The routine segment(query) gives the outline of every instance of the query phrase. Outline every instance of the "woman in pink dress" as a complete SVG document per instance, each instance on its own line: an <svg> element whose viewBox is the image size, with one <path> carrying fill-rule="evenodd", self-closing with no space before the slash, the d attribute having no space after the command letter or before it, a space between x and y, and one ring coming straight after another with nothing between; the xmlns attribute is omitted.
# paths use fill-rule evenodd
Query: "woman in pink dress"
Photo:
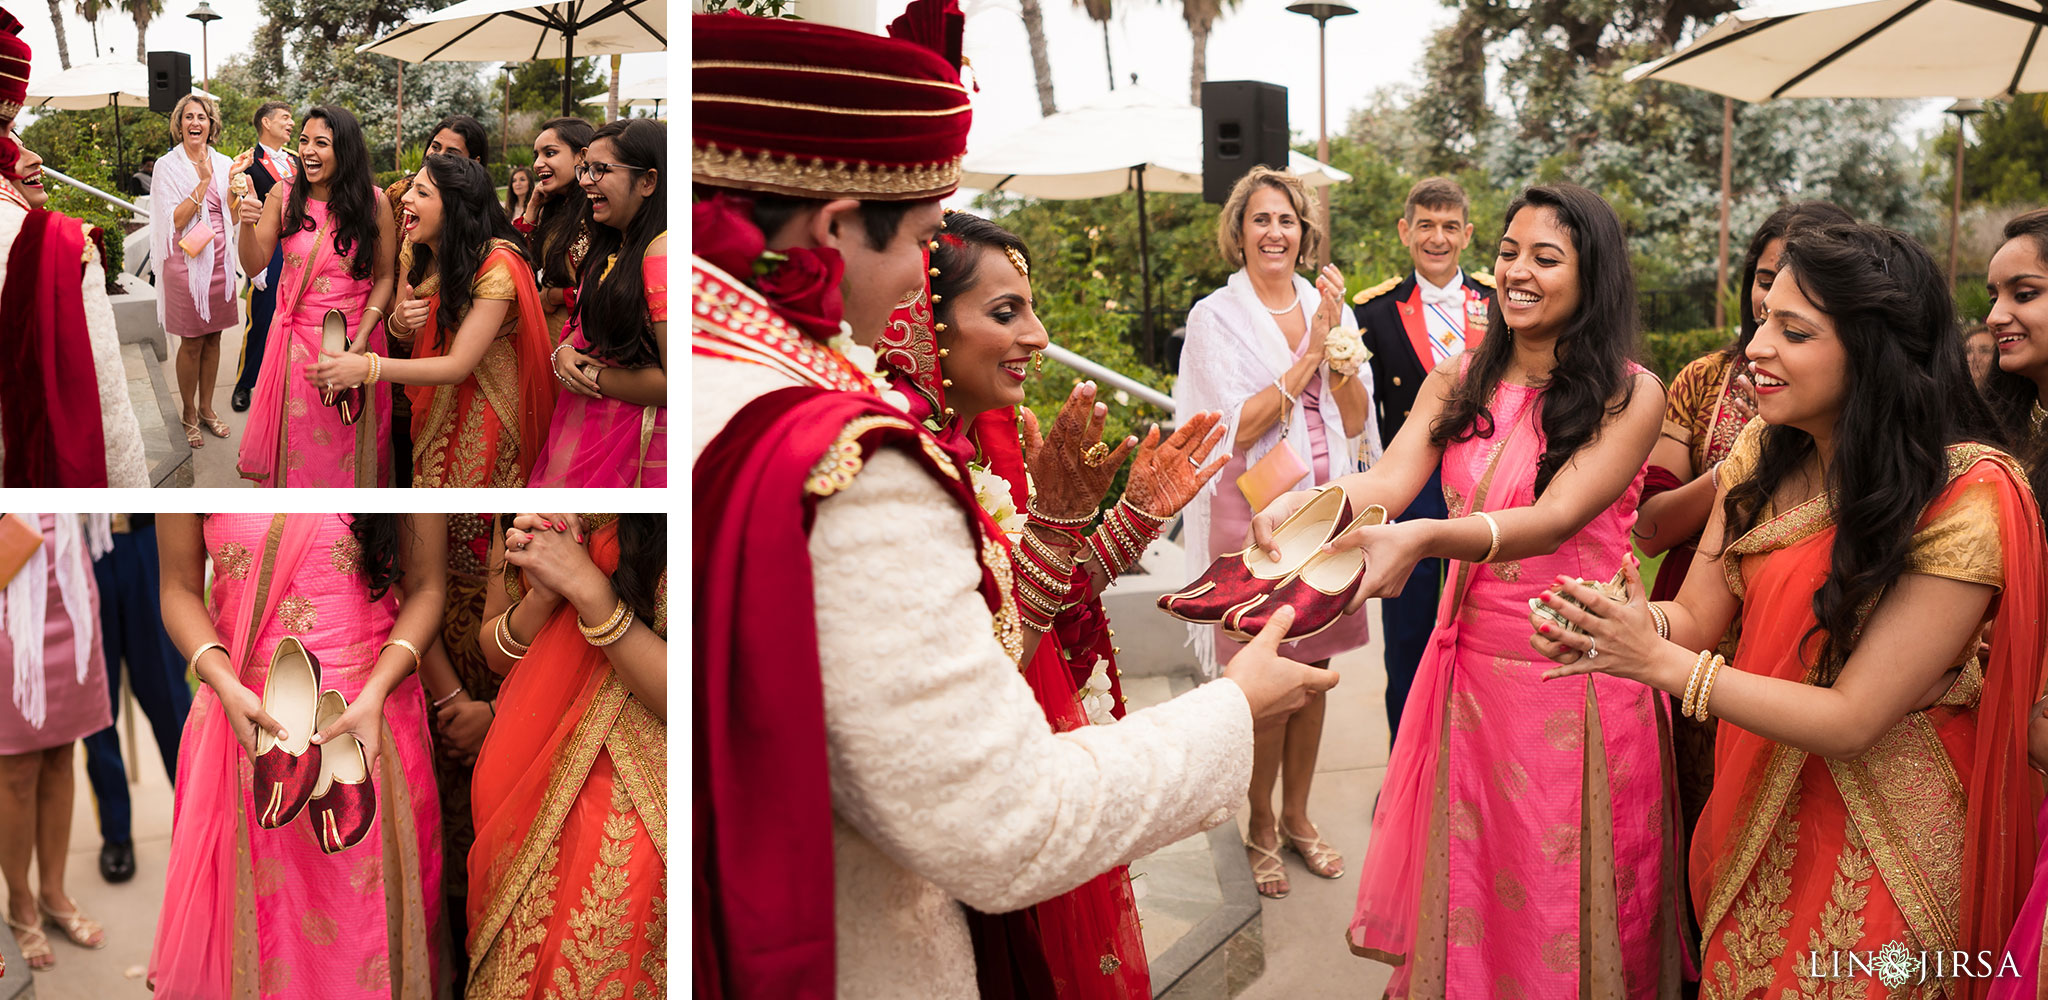
<svg viewBox="0 0 2048 1000"><path fill-rule="evenodd" d="M438 803L417 654L434 642L445 601L446 529L442 514L215 514L159 516L166 628L203 683L187 720L177 779L167 889L148 974L157 1000L218 1000L225 997L346 1000L434 998L445 976ZM307 753L342 753L352 737L362 744L374 793L374 818L360 840L331 853L315 835L316 798L280 828L263 828L253 761L259 726L287 750L307 740L278 723L291 707L262 701L275 651L289 638L318 658L317 688L338 693L348 708L313 737Z"/></svg>
<svg viewBox="0 0 2048 1000"><path fill-rule="evenodd" d="M1277 488L1310 488L1357 470L1359 457L1375 439L1369 381L1326 361L1325 350L1333 326L1357 339L1351 311L1341 308L1342 276L1331 266L1313 284L1294 271L1314 259L1319 239L1302 183L1292 175L1258 167L1237 183L1219 219L1219 244L1226 261L1240 268L1223 288L1200 301L1191 313L1175 396L1178 412L1224 411L1233 460L1185 507L1188 578L1203 572L1216 556L1243 548L1254 511L1238 478L1275 450L1291 449L1305 474L1295 484L1276 483ZM1278 849L1292 845L1314 875L1335 879L1344 873L1341 855L1323 840L1306 813L1326 708L1322 696L1311 696L1307 705L1285 720L1262 725L1255 734L1247 845L1259 893L1277 899L1291 891ZM1326 667L1332 656L1363 646L1369 639L1367 619L1352 615L1319 635L1282 647L1282 656ZM1189 628L1202 667L1211 676L1244 647L1212 625ZM1286 777L1278 819L1272 809L1273 789L1283 769Z"/></svg>
<svg viewBox="0 0 2048 1000"><path fill-rule="evenodd" d="M573 315L552 358L556 378L564 387L529 485L569 487L657 487L666 486L666 128L649 119L623 119L599 128L575 171L589 203L591 242Z"/></svg>
<svg viewBox="0 0 2048 1000"><path fill-rule="evenodd" d="M392 208L375 187L361 128L347 110L325 105L307 110L299 139L300 174L273 187L263 204L245 196L240 206L242 266L252 272L264 266L282 238L284 263L279 276L277 305L238 460L240 475L268 487L373 487L387 485L389 476L390 387L373 382L338 396L309 383L304 372L320 361L324 326L330 313L337 313L351 353L366 355L384 349L386 311L392 306L398 238ZM359 405L361 413L351 425L335 400Z"/></svg>
<svg viewBox="0 0 2048 1000"><path fill-rule="evenodd" d="M0 672L10 677L11 696L0 700L0 871L7 885L7 920L30 970L45 970L56 963L45 924L60 932L74 945L95 950L105 943L99 924L81 913L65 890L65 860L74 802L73 744L111 724L99 625L98 593L90 563L93 549L112 549L107 515L0 514L0 539L24 525L42 541L11 580L0 581ZM35 641L16 646L10 635L31 635ZM39 877L33 888L29 878L32 859Z"/></svg>
<svg viewBox="0 0 2048 1000"><path fill-rule="evenodd" d="M218 374L221 331L240 323L236 283L237 233L228 220L230 159L212 148L222 129L219 111L210 99L192 93L179 99L170 118L179 143L155 162L152 194L151 251L157 272L157 311L159 323L177 342L176 371L185 433L191 447L203 447L202 426L216 437L228 438L231 427L213 410L213 393Z"/></svg>
<svg viewBox="0 0 2048 1000"><path fill-rule="evenodd" d="M1365 549L1365 575L1354 603L1399 592L1420 557L1454 559L1434 632L1410 693L1374 815L1349 942L1354 953L1395 966L1388 996L1479 997L1676 996L1681 965L1674 826L1665 701L1655 692L1611 678L1543 683L1547 663L1527 645L1529 602L1561 575L1610 580L1626 559L1646 458L1660 428L1664 399L1655 377L1628 359L1637 345L1635 289L1619 219L1600 197L1573 184L1529 188L1509 206L1499 247L1490 330L1507 330L1429 374L1410 418L1377 467L1340 480L1356 510L1377 502L1397 515L1440 465L1449 517L1365 527L1339 537L1333 547ZM1270 550L1273 527L1307 498L1290 493L1256 518L1254 536Z"/></svg>

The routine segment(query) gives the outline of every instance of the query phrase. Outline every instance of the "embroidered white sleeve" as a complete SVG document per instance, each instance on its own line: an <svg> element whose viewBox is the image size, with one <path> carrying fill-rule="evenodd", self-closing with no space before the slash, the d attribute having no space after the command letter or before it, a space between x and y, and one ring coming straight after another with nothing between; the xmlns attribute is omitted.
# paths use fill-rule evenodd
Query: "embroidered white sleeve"
<svg viewBox="0 0 2048 1000"><path fill-rule="evenodd" d="M993 635L967 528L936 483L904 456L886 449L872 458L852 486L822 503L810 538L835 811L896 861L967 904L991 913L1020 908L1066 891L1097 874L1220 821L1247 792L1252 731L1248 705L1234 682L1218 681L1111 725L1054 735L1030 689Z"/></svg>

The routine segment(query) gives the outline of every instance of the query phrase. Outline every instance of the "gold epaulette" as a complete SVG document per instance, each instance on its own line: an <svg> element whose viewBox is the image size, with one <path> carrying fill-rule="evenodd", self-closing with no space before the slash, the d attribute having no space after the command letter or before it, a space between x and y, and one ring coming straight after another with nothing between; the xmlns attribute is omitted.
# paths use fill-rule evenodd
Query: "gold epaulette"
<svg viewBox="0 0 2048 1000"><path fill-rule="evenodd" d="M1362 305L1373 299L1390 292L1401 283L1402 278L1397 276L1387 279L1381 283L1362 290L1352 298L1353 304Z"/></svg>
<svg viewBox="0 0 2048 1000"><path fill-rule="evenodd" d="M1491 273L1484 271L1477 271L1469 275L1474 281L1490 289L1495 288L1495 278Z"/></svg>

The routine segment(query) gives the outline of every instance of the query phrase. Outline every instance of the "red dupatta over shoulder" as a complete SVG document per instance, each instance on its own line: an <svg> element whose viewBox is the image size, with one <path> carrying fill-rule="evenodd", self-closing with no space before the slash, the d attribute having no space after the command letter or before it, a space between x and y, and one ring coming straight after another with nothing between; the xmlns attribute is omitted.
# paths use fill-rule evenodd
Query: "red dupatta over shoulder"
<svg viewBox="0 0 2048 1000"><path fill-rule="evenodd" d="M7 274L0 276L0 316L8 317L5 336L0 336L0 430L6 434L7 448L0 483L10 487L106 487L108 483L101 408L84 306L82 275L86 236L81 222L49 210L30 210L8 256Z"/></svg>
<svg viewBox="0 0 2048 1000"><path fill-rule="evenodd" d="M1856 760L1825 760L1724 723L1717 737L1715 785L1692 842L1692 899L1701 919L1705 996L1733 981L1769 986L1772 997L1808 974L1811 939L1843 952L1877 951L1896 939L1913 954L1967 952L1971 969L1987 951L1994 973L2033 872L2040 784L2026 762L2030 710L2040 691L2048 642L2048 554L2039 511L2014 460L1979 444L1949 448L1949 483L1922 515L1916 532L1959 509L1973 519L1996 519L2001 555L2001 588L1993 601L1989 659L1966 664L1955 686L1932 706L1908 715ZM1800 649L1813 650L1811 595L1829 573L1835 527L1825 495L1769 518L1729 545L1725 569L1731 590L1743 599L1742 638L1733 667L1761 675L1811 683ZM1949 996L1984 997L1995 980L1965 976L1948 981Z"/></svg>

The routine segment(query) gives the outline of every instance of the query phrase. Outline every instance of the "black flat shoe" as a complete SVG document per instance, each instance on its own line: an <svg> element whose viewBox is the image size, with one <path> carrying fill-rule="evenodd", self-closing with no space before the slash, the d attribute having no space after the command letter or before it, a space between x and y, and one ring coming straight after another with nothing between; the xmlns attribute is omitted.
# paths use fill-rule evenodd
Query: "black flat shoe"
<svg viewBox="0 0 2048 1000"><path fill-rule="evenodd" d="M99 871L105 881L112 884L124 883L132 879L136 873L135 855L132 843L105 842L99 857Z"/></svg>
<svg viewBox="0 0 2048 1000"><path fill-rule="evenodd" d="M251 390L243 389L236 389L231 396L231 409L236 412L246 412L250 406Z"/></svg>

